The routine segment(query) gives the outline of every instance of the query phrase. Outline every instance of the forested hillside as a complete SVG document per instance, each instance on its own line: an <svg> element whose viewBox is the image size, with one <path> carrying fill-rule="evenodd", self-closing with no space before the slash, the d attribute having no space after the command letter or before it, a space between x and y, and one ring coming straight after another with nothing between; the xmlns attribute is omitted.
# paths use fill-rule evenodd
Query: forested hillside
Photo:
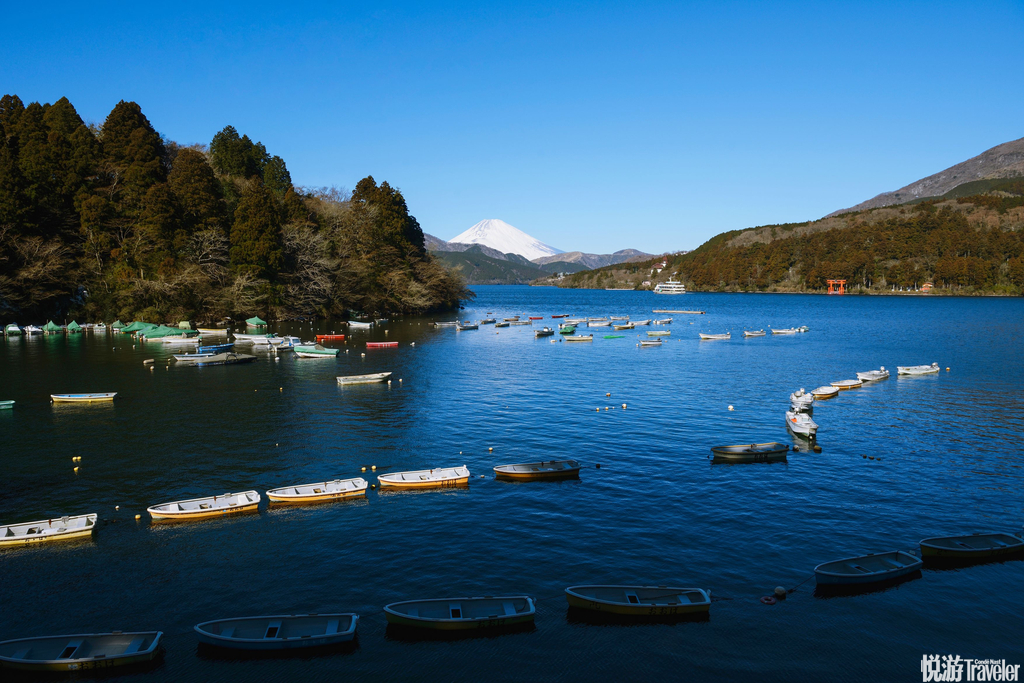
<svg viewBox="0 0 1024 683"><path fill-rule="evenodd" d="M92 320L120 318L159 321L257 314L274 317L341 314L348 310L372 312L417 312L451 307L470 294L459 277L434 260L424 249L423 233L398 190L367 176L350 195L334 189L304 190L293 186L285 161L227 125L208 146L182 146L161 137L136 103L119 101L101 125L86 125L66 97L52 104L24 103L15 95L0 98L0 314L27 322L73 315Z"/></svg>
<svg viewBox="0 0 1024 683"><path fill-rule="evenodd" d="M926 282L933 283L938 294L1021 294L1024 289L1024 179L989 182L984 193L963 196L952 190L950 195L909 205L849 213L806 223L769 226L720 234L689 254L667 258L667 266L660 275L650 275L651 263L614 266L566 277L560 286L577 287L641 286L643 280L656 283L675 273L690 289L701 291L825 291L828 279L846 279L851 290L865 293L891 291L893 287L917 289Z"/></svg>

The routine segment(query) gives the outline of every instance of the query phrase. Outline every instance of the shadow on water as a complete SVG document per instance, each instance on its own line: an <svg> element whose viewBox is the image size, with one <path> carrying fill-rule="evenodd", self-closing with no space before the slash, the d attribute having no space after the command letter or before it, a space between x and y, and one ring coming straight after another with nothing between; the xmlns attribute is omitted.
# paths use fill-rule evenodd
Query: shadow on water
<svg viewBox="0 0 1024 683"><path fill-rule="evenodd" d="M385 638L392 641L407 642L442 641L455 641L491 639L506 635L535 632L536 627L533 621L505 626L483 627L470 630L439 630L419 628L389 623L385 632Z"/></svg>
<svg viewBox="0 0 1024 683"><path fill-rule="evenodd" d="M882 593L892 590L905 583L921 578L922 574L920 569L909 574L886 581L869 584L825 585L816 585L813 594L815 598L826 599L876 593Z"/></svg>
<svg viewBox="0 0 1024 683"><path fill-rule="evenodd" d="M352 654L359 649L359 639L357 634L352 641L341 643L321 645L313 647L284 650L245 650L220 647L204 643L197 643L196 655L201 659L209 661L239 661L262 660L308 660L320 657Z"/></svg>
<svg viewBox="0 0 1024 683"><path fill-rule="evenodd" d="M985 565L1000 565L1012 562L1024 560L1024 549L1009 553L997 557L977 558L933 557L924 558L924 568L931 571L953 571L970 567Z"/></svg>
<svg viewBox="0 0 1024 683"><path fill-rule="evenodd" d="M612 614L573 607L567 607L566 620L570 625L630 626L660 624L702 623L710 621L710 612L703 612L691 614L667 615L641 615L633 616Z"/></svg>

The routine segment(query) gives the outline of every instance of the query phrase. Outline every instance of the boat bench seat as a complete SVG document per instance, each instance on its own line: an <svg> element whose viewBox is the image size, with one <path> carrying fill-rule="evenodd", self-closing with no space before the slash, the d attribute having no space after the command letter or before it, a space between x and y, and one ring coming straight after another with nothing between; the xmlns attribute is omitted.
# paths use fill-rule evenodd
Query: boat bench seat
<svg viewBox="0 0 1024 683"><path fill-rule="evenodd" d="M15 536L14 532L8 527L6 531L5 537L11 537Z"/></svg>
<svg viewBox="0 0 1024 683"><path fill-rule="evenodd" d="M503 601L502 605L506 616L510 616L515 615L517 611L514 605L511 601Z"/></svg>
<svg viewBox="0 0 1024 683"><path fill-rule="evenodd" d="M11 657L13 659L25 659L29 652L31 648L30 647L26 647L19 650L14 653Z"/></svg>
<svg viewBox="0 0 1024 683"><path fill-rule="evenodd" d="M325 632L325 635L332 635L338 633L339 621L338 619L332 619L328 621Z"/></svg>
<svg viewBox="0 0 1024 683"><path fill-rule="evenodd" d="M133 654L139 652L142 646L146 639L145 637L135 637L129 644L124 653L125 654Z"/></svg>
<svg viewBox="0 0 1024 683"><path fill-rule="evenodd" d="M220 632L220 636L227 638L232 638L234 633L235 627L229 627Z"/></svg>

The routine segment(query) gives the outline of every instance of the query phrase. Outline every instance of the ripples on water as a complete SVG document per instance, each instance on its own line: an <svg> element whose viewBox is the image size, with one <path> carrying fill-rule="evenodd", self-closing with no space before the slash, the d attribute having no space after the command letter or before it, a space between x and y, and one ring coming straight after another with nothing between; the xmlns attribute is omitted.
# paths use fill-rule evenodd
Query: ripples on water
<svg viewBox="0 0 1024 683"><path fill-rule="evenodd" d="M1021 663L1024 561L937 572L880 593L829 599L814 598L813 580L774 608L757 602L776 585L791 587L808 577L817 563L850 555L914 546L923 537L985 529L1019 531L1024 519L1022 486L1024 300L692 294L665 298L646 293L483 287L460 317L531 315L571 314L653 317L652 308L704 309L706 316L677 315L661 348L636 349L637 330L608 341L597 327L593 344L551 343L524 326L461 332L428 327L429 318L394 320L383 331L357 332L337 361L269 357L251 366L165 369L169 350L112 335L11 340L0 344L0 399L17 399L15 410L0 412L4 479L0 522L96 511L102 520L93 542L0 552L0 637L126 629L163 629L166 655L154 669L124 676L138 681L365 677L394 680L631 680L659 676L748 680L918 680L921 654L949 653ZM360 475L363 465L392 470L464 464L475 474L468 489L421 493L370 493L366 501L262 511L242 518L159 526L133 521L148 505L202 495ZM191 625L212 618L312 611L360 612L358 648L322 657L251 662L198 657ZM387 636L381 606L403 598L527 592L540 599L534 631L453 642L408 642ZM672 583L710 588L718 598L707 622L639 626L595 625L568 619L562 589L571 583ZM814 409L823 453L792 453L787 464L711 465L710 445L771 440L791 442L783 423L788 395L882 365L894 372L889 381L846 392ZM578 481L512 484L492 479L496 463L574 457L587 465ZM119 391L113 406L50 406L50 392ZM339 388L333 377L386 370L402 383ZM937 376L897 379L895 366L935 362L952 369ZM742 329L809 325L808 334L742 339ZM275 331L309 336L336 326L280 325ZM699 342L696 333L732 330L732 341ZM365 350L365 339L401 341L398 350ZM71 456L82 455L80 474L72 473Z"/></svg>

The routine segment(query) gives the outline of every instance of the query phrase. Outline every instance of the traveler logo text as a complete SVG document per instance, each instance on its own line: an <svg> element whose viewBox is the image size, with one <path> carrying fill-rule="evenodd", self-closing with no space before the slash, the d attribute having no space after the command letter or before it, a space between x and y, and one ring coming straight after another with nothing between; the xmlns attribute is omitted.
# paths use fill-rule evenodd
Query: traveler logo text
<svg viewBox="0 0 1024 683"><path fill-rule="evenodd" d="M1002 682L1019 681L1019 664L1009 665L1003 660L964 659L957 655L923 655L921 667L924 682L935 681L950 682L969 681Z"/></svg>

